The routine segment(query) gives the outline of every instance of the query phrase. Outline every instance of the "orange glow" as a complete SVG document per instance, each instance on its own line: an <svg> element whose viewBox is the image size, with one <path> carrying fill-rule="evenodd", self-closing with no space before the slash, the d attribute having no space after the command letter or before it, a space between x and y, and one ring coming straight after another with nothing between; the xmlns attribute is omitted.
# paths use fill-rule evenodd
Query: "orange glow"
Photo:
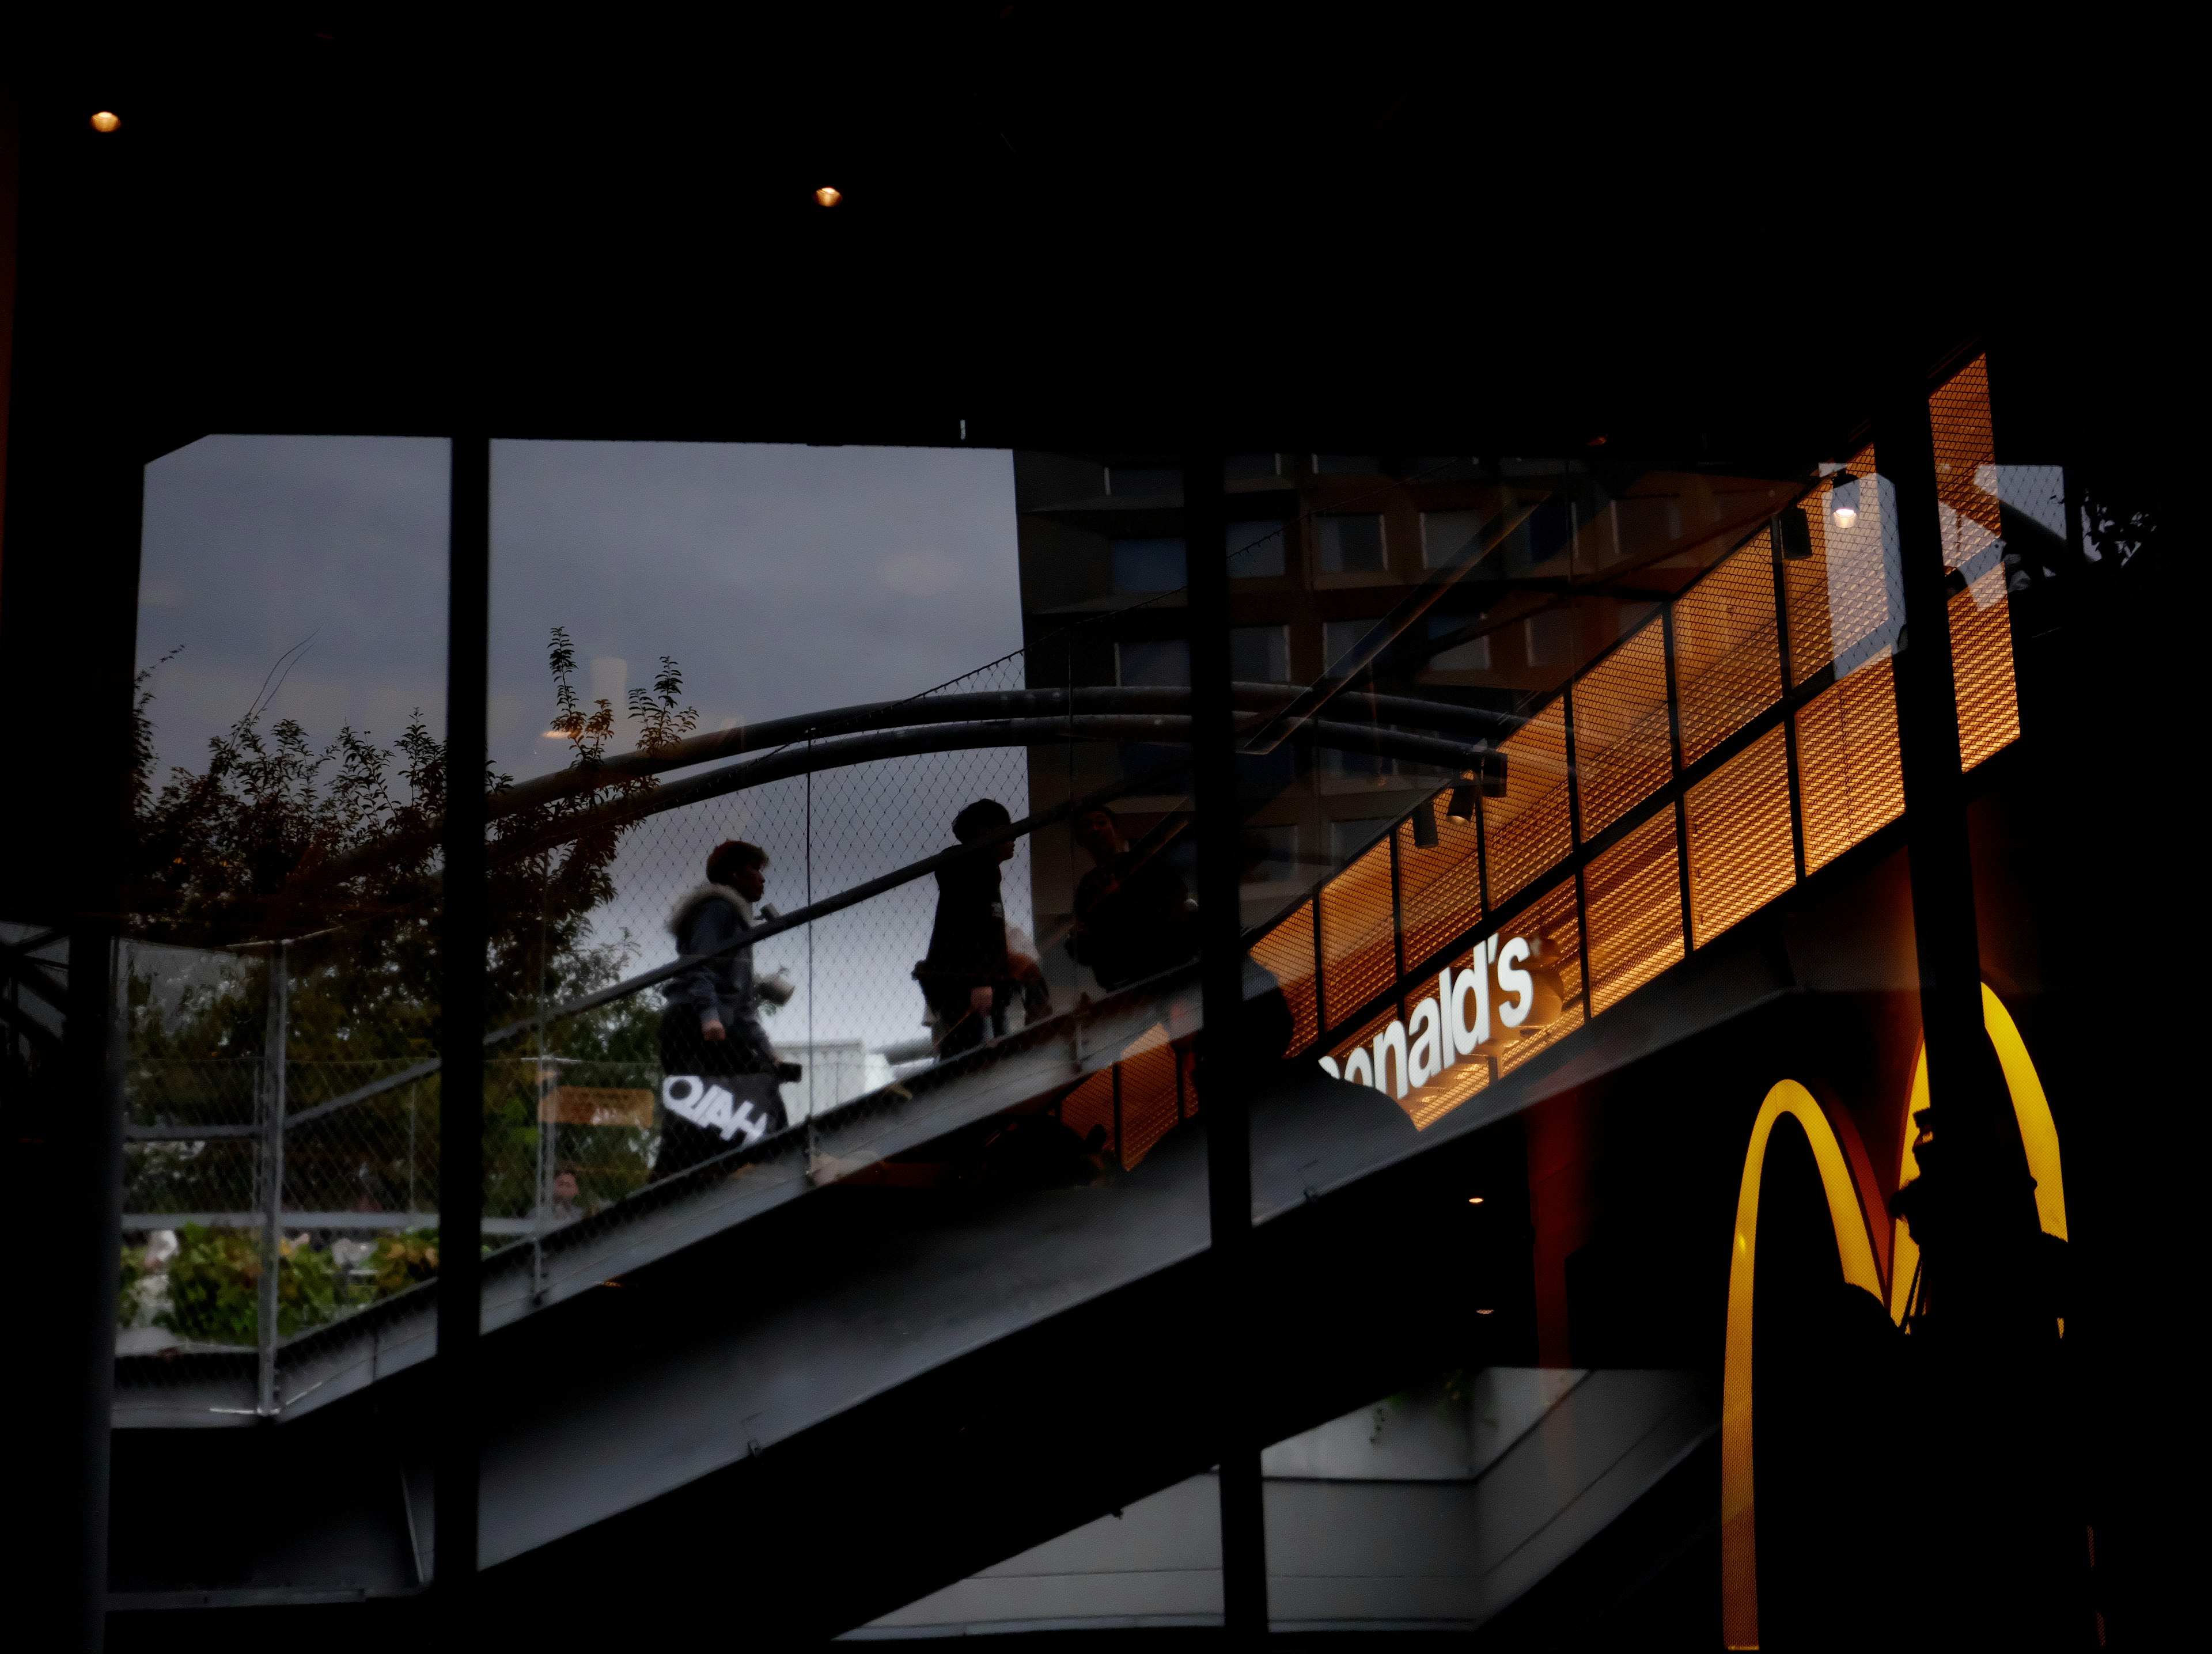
<svg viewBox="0 0 2212 1654"><path fill-rule="evenodd" d="M118 130L120 124L119 118L112 112L102 111L94 114L90 118L90 124L95 131L104 134L112 133Z"/></svg>
<svg viewBox="0 0 2212 1654"><path fill-rule="evenodd" d="M1469 1197L1468 1204L1484 1204L1484 1197L1480 1196Z"/></svg>
<svg viewBox="0 0 2212 1654"><path fill-rule="evenodd" d="M826 208L837 206L842 199L842 192L836 188L824 185L813 192L818 203Z"/></svg>

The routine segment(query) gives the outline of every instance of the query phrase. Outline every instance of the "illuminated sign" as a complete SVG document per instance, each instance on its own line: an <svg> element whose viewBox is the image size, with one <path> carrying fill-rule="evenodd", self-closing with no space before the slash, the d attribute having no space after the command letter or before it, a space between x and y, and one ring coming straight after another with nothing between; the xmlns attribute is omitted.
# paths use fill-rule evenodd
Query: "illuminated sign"
<svg viewBox="0 0 2212 1654"><path fill-rule="evenodd" d="M1559 1015L1564 999L1556 950L1546 938L1492 936L1477 944L1462 968L1446 967L1437 977L1437 993L1414 1004L1407 1019L1394 1019L1366 1045L1356 1046L1340 1062L1325 1055L1317 1060L1330 1076L1374 1088L1400 1100L1468 1059L1490 1057L1513 1040L1548 1027Z"/></svg>

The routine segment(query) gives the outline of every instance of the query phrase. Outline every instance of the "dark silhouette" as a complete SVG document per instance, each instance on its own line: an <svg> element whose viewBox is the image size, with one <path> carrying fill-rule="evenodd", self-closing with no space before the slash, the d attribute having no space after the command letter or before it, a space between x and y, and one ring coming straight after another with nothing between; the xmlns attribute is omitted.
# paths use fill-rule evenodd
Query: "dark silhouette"
<svg viewBox="0 0 2212 1654"><path fill-rule="evenodd" d="M664 1106L661 1141L653 1174L663 1178L787 1128L776 1081L799 1078L799 1065L781 1062L760 1021L750 948L735 945L752 926L752 907L764 892L767 853L755 845L730 840L718 846L707 862L708 882L679 901L669 922L681 954L704 957L669 983L659 1033Z"/></svg>
<svg viewBox="0 0 2212 1654"><path fill-rule="evenodd" d="M1006 1031L1007 1010L1018 993L1031 1020L1050 1012L1050 1003L1035 960L1009 949L1000 869L1013 856L1014 842L1009 839L992 855L980 854L955 862L936 872L939 897L927 954L914 971L937 1028L939 1058L958 1055ZM965 807L953 821L954 835L963 845L975 843L1010 825L1011 815L998 801L983 798Z"/></svg>
<svg viewBox="0 0 2212 1654"><path fill-rule="evenodd" d="M1083 811L1072 824L1074 839L1091 857L1095 866L1079 883L1074 900L1076 925L1066 943L1072 958L1092 969L1102 989L1112 990L1179 965L1195 954L1196 939L1187 888L1179 876L1152 848L1127 845L1114 812L1102 806Z"/></svg>

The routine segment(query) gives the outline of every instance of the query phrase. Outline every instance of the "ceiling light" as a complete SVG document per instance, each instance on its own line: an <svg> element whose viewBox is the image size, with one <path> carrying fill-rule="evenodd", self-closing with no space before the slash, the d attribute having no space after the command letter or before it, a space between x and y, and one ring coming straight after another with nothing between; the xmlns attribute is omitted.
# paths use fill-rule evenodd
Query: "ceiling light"
<svg viewBox="0 0 2212 1654"><path fill-rule="evenodd" d="M1464 775L1461 781L1454 785L1447 812L1448 818L1457 823L1464 824L1472 820L1475 809L1475 791L1473 774L1469 772Z"/></svg>
<svg viewBox="0 0 2212 1654"><path fill-rule="evenodd" d="M814 191L815 198L820 205L826 208L837 206L842 198L842 192L836 188L825 185Z"/></svg>
<svg viewBox="0 0 2212 1654"><path fill-rule="evenodd" d="M1413 845L1420 849L1437 849L1439 840L1434 810L1434 802L1432 798L1422 801L1412 813Z"/></svg>
<svg viewBox="0 0 2212 1654"><path fill-rule="evenodd" d="M119 118L112 112L102 111L94 114L90 118L90 124L94 130L102 134L112 133L117 130L120 124Z"/></svg>
<svg viewBox="0 0 2212 1654"><path fill-rule="evenodd" d="M1484 1203L1484 1197L1480 1196L1470 1197L1468 1203L1479 1205Z"/></svg>
<svg viewBox="0 0 2212 1654"><path fill-rule="evenodd" d="M1837 506L1832 512L1832 518L1837 527L1841 530L1849 530L1855 526L1857 518L1857 512L1851 506Z"/></svg>

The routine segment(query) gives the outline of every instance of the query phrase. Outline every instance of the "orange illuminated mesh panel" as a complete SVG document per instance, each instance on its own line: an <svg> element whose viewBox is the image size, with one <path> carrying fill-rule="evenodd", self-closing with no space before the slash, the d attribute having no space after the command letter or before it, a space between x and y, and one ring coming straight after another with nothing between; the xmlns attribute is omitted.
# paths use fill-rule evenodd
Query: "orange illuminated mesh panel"
<svg viewBox="0 0 2212 1654"><path fill-rule="evenodd" d="M1962 768L1970 769L2016 738L2020 732L2009 618L2002 592L2000 567L1998 600L1986 607L1977 606L1981 592L1979 585L1954 595L1947 607L1954 661Z"/></svg>
<svg viewBox="0 0 2212 1654"><path fill-rule="evenodd" d="M1945 562L1967 585L1948 605L1963 766L1970 768L2018 736L2019 728L1993 439L1988 399L1986 358L1977 358L1931 396L1929 409Z"/></svg>
<svg viewBox="0 0 2212 1654"><path fill-rule="evenodd" d="M1501 744L1507 765L1504 796L1481 801L1486 824L1491 900L1500 902L1565 858L1571 847L1570 804L1567 785L1565 706L1563 699L1557 699Z"/></svg>
<svg viewBox="0 0 2212 1654"><path fill-rule="evenodd" d="M1685 762L1692 762L1778 700L1781 687L1770 538L1765 532L1720 564L1674 603L1673 619L1677 687Z"/></svg>
<svg viewBox="0 0 2212 1654"><path fill-rule="evenodd" d="M1395 983L1396 977L1395 940L1392 897L1389 839L1386 834L1320 891L1325 999L1332 1019L1351 1013Z"/></svg>
<svg viewBox="0 0 2212 1654"><path fill-rule="evenodd" d="M1125 1168L1134 1166L1182 1118L1185 1102L1181 1092L1181 1056L1170 1044L1165 1027L1156 1026L1132 1042L1117 1064L1122 1126L1121 1163Z"/></svg>
<svg viewBox="0 0 2212 1654"><path fill-rule="evenodd" d="M1574 882L1569 878L1540 896L1533 908L1501 927L1501 934L1540 939L1549 943L1549 957L1560 978L1563 1007L1560 1014L1550 1026L1536 1032L1524 1031L1499 1051L1500 1069L1510 1073L1588 1021L1581 961L1581 933L1577 914Z"/></svg>
<svg viewBox="0 0 2212 1654"><path fill-rule="evenodd" d="M1663 783L1672 773L1672 742L1666 703L1666 671L1663 629L1655 617L1575 682L1573 704L1577 776L1581 792L1582 826L1585 836L1595 835Z"/></svg>
<svg viewBox="0 0 2212 1654"><path fill-rule="evenodd" d="M1701 946L1788 888L1795 882L1795 859L1791 841L1786 751L1784 732L1778 727L1687 792L1692 944Z"/></svg>
<svg viewBox="0 0 2212 1654"><path fill-rule="evenodd" d="M1307 1050L1317 1037L1312 902L1307 902L1291 913L1253 945L1251 957L1273 974L1282 989L1292 1018L1293 1033L1286 1055L1294 1055Z"/></svg>
<svg viewBox="0 0 2212 1654"><path fill-rule="evenodd" d="M1589 863L1585 878L1594 1009L1600 1014L1685 955L1674 813L1662 811Z"/></svg>
<svg viewBox="0 0 2212 1654"><path fill-rule="evenodd" d="M1104 1128L1109 1151L1119 1154L1120 1144L1115 1141L1114 1075L1110 1068L1090 1075L1063 1098L1060 1108L1059 1119L1079 1138L1086 1140L1093 1128Z"/></svg>
<svg viewBox="0 0 2212 1654"><path fill-rule="evenodd" d="M1827 689L1796 714L1801 793L1808 871L1815 870L1902 813L1904 800L1897 732L1893 676L1887 663L1876 663Z"/></svg>
<svg viewBox="0 0 2212 1654"><path fill-rule="evenodd" d="M1812 556L1783 562L1794 682L1802 683L1834 662L1839 629L1848 646L1869 632L1883 633L1889 621L1892 592L1881 537L1880 484L1875 481L1875 451L1869 445L1849 460L1837 479L1808 494L1801 503L1809 524ZM1852 501L1856 519L1848 530L1837 527L1833 513L1838 500Z"/></svg>
<svg viewBox="0 0 2212 1654"><path fill-rule="evenodd" d="M1454 822L1444 813L1444 800L1433 802L1438 842L1435 848L1425 850L1415 845L1410 821L1398 828L1401 910L1405 936L1405 954L1409 965L1416 967L1478 924L1482 917L1478 833L1474 821Z"/></svg>

